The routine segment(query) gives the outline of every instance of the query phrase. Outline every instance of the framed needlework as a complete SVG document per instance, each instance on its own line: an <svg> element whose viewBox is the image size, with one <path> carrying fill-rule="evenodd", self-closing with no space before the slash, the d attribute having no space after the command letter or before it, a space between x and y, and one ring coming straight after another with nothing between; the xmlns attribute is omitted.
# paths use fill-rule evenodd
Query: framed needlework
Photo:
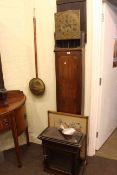
<svg viewBox="0 0 117 175"><path fill-rule="evenodd" d="M48 111L48 126L50 127L54 126L55 127L60 128L61 123L63 124L65 128L71 127L75 129L77 130L75 131L81 132L85 134L87 134L88 130L88 117L86 116L73 114L65 113L60 112Z"/></svg>

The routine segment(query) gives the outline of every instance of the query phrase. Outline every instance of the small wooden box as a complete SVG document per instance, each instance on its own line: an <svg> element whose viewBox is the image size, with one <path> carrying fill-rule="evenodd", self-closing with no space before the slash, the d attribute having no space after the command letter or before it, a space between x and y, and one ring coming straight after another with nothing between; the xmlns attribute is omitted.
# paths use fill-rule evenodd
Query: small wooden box
<svg viewBox="0 0 117 175"><path fill-rule="evenodd" d="M77 175L80 170L81 164L82 166L83 161L80 157L80 148L82 145L85 138L85 136L84 135L79 133L70 139L68 139L64 138L64 137L56 127L48 127L40 134L38 138L42 140L43 148L44 167L45 170L47 171L65 174L68 175Z"/></svg>
<svg viewBox="0 0 117 175"><path fill-rule="evenodd" d="M38 137L38 138L42 140L43 147L44 169L47 171L61 174L72 175L78 175L78 173L83 166L86 161L87 137L88 117L80 115L72 115L72 114L56 112L52 111L48 111L48 128L45 129ZM76 130L76 132L70 137L69 138L62 134L60 130L60 124L61 122L73 127L73 125ZM79 127L80 124L80 129Z"/></svg>

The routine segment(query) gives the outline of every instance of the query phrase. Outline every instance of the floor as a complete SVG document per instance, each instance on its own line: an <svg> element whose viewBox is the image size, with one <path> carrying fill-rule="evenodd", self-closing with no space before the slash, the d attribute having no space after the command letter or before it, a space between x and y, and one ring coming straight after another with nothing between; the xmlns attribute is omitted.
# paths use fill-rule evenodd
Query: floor
<svg viewBox="0 0 117 175"><path fill-rule="evenodd" d="M0 164L0 175L52 175L49 173L44 171L43 166L43 165L42 146L37 144L31 143L31 145L27 147L27 145L22 146L21 149L21 153L23 165L22 168L18 168L17 166L15 154L15 150L13 149L9 150L4 152L4 159ZM88 163L86 167L83 175L113 175L117 175L117 161L115 160L107 159L102 157L94 156L92 157L88 157ZM82 175L82 173L81 171L79 175Z"/></svg>
<svg viewBox="0 0 117 175"><path fill-rule="evenodd" d="M101 148L100 150L96 152L96 155L102 157L110 159L117 160L117 127L116 129L105 143Z"/></svg>

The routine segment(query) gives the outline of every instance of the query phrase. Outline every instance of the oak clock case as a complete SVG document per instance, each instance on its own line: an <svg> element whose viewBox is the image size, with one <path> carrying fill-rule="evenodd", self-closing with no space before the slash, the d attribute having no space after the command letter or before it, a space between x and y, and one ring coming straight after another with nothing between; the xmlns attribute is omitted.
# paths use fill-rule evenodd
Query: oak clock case
<svg viewBox="0 0 117 175"><path fill-rule="evenodd" d="M66 10L68 11L59 12L55 14L55 57L56 77L56 92L57 106L57 110L58 112L62 112L76 114L81 114L82 110L82 52L81 41L80 20L80 10Z"/></svg>

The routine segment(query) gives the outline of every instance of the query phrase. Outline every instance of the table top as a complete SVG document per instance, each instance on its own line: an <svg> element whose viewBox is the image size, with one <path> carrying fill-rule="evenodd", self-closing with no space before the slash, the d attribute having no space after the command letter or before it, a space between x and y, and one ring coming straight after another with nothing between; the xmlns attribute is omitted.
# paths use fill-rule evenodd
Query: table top
<svg viewBox="0 0 117 175"><path fill-rule="evenodd" d="M22 91L16 90L11 90L13 91L8 91L7 94L7 100L6 101L8 105L4 106L2 105L2 101L0 101L0 116L5 115L14 110L15 110L25 103L26 97L23 93Z"/></svg>
<svg viewBox="0 0 117 175"><path fill-rule="evenodd" d="M85 137L85 135L83 133L75 132L73 135L69 136L62 134L61 130L59 128L53 127L47 127L38 137L38 139L42 140L46 140L49 141L63 144L72 146L77 147L81 147L84 139Z"/></svg>

